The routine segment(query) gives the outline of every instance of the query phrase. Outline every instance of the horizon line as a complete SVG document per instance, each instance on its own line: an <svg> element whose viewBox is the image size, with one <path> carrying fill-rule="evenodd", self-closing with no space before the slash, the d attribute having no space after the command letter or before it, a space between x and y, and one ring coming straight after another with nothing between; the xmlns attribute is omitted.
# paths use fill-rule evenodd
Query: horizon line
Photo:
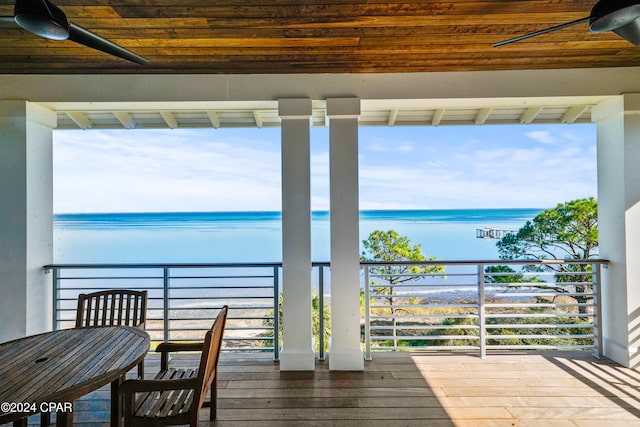
<svg viewBox="0 0 640 427"><path fill-rule="evenodd" d="M117 211L85 212L54 212L53 216L60 215L125 215L148 214L208 214L212 213L219 214L249 214L253 213L262 214L282 214L281 210L228 210L222 211L205 210L201 211ZM422 208L400 209L363 209L359 210L360 213L373 212L422 212L455 211L484 211L507 210L543 210L549 208L533 207L506 207L486 208L477 207L473 208ZM312 210L311 213L329 213L331 210Z"/></svg>

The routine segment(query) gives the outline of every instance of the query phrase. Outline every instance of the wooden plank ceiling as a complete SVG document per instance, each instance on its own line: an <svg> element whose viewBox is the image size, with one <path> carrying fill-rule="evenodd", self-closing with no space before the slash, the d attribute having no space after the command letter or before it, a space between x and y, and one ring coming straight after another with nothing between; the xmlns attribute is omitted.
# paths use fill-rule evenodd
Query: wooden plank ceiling
<svg viewBox="0 0 640 427"><path fill-rule="evenodd" d="M612 33L590 33L585 23L550 34L498 48L491 46L494 42L588 16L595 0L453 0L449 1L379 0L56 0L56 4L66 13L70 21L86 28L149 59L149 65L140 66L70 42L45 40L5 22L0 27L0 73L278 73L343 73L418 72L613 67L640 65L640 47L636 47ZM13 0L0 0L0 15L13 15Z"/></svg>

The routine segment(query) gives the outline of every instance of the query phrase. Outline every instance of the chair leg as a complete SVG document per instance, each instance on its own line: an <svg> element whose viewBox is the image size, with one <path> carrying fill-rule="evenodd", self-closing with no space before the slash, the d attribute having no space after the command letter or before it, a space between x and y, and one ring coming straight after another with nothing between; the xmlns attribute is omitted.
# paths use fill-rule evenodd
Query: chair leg
<svg viewBox="0 0 640 427"><path fill-rule="evenodd" d="M217 415L217 374L214 378L210 388L210 421L214 421L216 419Z"/></svg>
<svg viewBox="0 0 640 427"><path fill-rule="evenodd" d="M122 397L122 401L124 408L123 407L124 415L124 427L128 427L133 425L132 419L135 412L135 393L125 393Z"/></svg>
<svg viewBox="0 0 640 427"><path fill-rule="evenodd" d="M144 360L139 363L137 369L138 367L138 378L140 379L144 379Z"/></svg>

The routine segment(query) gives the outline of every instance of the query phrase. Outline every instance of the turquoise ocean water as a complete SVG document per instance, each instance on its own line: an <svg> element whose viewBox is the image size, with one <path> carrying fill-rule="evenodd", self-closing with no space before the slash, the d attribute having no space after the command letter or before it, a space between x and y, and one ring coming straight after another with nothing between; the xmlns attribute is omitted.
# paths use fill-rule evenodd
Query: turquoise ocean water
<svg viewBox="0 0 640 427"><path fill-rule="evenodd" d="M277 212L200 212L196 213L125 213L91 214L57 214L54 218L54 263L206 263L229 262L281 262L281 215ZM468 209L462 210L369 211L360 213L360 237L362 241L374 230L394 230L410 239L413 244L420 244L426 255L448 260L472 259L477 260L497 259L496 240L476 238L476 229L487 227L516 231L542 209ZM327 212L314 212L312 216L312 256L314 261L329 261L329 216Z"/></svg>

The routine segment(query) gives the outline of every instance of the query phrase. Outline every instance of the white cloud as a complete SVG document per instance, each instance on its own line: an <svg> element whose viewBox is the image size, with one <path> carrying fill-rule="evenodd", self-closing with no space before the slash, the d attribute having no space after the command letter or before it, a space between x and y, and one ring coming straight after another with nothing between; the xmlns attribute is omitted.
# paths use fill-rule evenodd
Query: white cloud
<svg viewBox="0 0 640 427"><path fill-rule="evenodd" d="M128 132L133 138L123 138L122 134L100 132L81 133L56 134L54 157L54 211L59 212L80 212L103 211L129 212L133 211L228 210L279 210L281 205L280 190L280 152L266 148L256 148L256 144L244 144L238 140L229 142L218 137L206 140L201 136L196 140L194 134L185 133L182 137L156 133Z"/></svg>
<svg viewBox="0 0 640 427"><path fill-rule="evenodd" d="M405 153L414 151L414 145L407 143L399 143L401 144L394 143L390 144L375 143L371 144L368 144L365 146L367 150L371 151L386 152L392 152Z"/></svg>
<svg viewBox="0 0 640 427"><path fill-rule="evenodd" d="M425 162L424 166L427 168L445 168L447 167L447 163L444 161L440 160L430 161L432 160Z"/></svg>
<svg viewBox="0 0 640 427"><path fill-rule="evenodd" d="M585 139L583 135L571 130L567 130L563 132L562 131L561 137L566 141L580 143L585 142Z"/></svg>
<svg viewBox="0 0 640 427"><path fill-rule="evenodd" d="M243 132L237 130L155 132L54 131L54 212L192 211L281 210L280 136L278 130ZM378 142L362 144L360 152L360 209L412 209L530 207L545 207L576 198L596 195L595 138L582 128L572 131L535 129L529 132L513 132L514 127L478 128L449 128L442 136L427 134L424 129L377 131ZM315 144L311 156L312 209L329 209L329 164L328 143ZM388 140L407 141L411 139L394 132L413 132L425 138L420 144L405 143L414 150L407 157L397 150L379 150L374 146L395 147L382 139L388 133ZM563 144L537 144L526 139L563 141Z"/></svg>
<svg viewBox="0 0 640 427"><path fill-rule="evenodd" d="M552 135L549 131L533 131L525 133L526 136L538 142L545 144L551 144L559 141L558 139Z"/></svg>
<svg viewBox="0 0 640 427"><path fill-rule="evenodd" d="M441 159L412 164L408 160L401 165L386 166L384 162L363 162L360 173L361 208L382 209L384 205L407 209L452 208L546 207L571 199L595 195L596 189L596 171L594 145L573 143L538 145L519 141L516 134L512 141L499 139L467 141L459 147L449 144L438 152ZM447 166L443 168L423 167L433 162L441 163ZM551 135L545 131L543 135Z"/></svg>

